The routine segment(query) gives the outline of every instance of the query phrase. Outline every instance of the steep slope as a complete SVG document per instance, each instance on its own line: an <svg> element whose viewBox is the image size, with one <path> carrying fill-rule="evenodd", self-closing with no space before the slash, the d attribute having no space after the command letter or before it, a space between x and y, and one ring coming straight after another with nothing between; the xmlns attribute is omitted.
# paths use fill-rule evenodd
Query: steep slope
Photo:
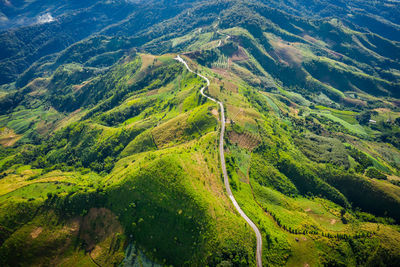
<svg viewBox="0 0 400 267"><path fill-rule="evenodd" d="M256 225L248 217L243 211L238 204L235 198L232 193L229 182L229 178L227 174L225 155L224 149L225 143L224 145L225 124L226 120L225 115L225 111L223 103L219 101L204 94L204 90L209 86L210 86L210 82L208 78L200 74L197 73L195 74L204 79L207 83L207 85L201 88L200 91L201 95L218 104L220 109L221 115L221 129L219 143L219 152L221 165L221 169L223 174L225 188L229 197L238 213L241 215L253 230L255 232L257 240L256 257L257 266L260 267L262 266L262 237L260 231ZM188 71L194 73L188 66L185 60L178 55L176 59L185 65Z"/></svg>
<svg viewBox="0 0 400 267"><path fill-rule="evenodd" d="M256 236L231 201L232 197L260 232L262 241L262 263L269 266L325 265L330 266L394 266L399 262L400 178L400 48L398 36L398 8L388 1L367 5L367 1L290 1L226 1L164 1L101 1L47 6L57 21L3 31L2 36L0 111L0 261L3 266L29 265L95 265L106 266L143 263L179 266L256 266ZM34 9L47 1L22 2L6 15L14 18L36 16L46 11ZM198 77L174 59L178 53ZM222 109L227 120L220 121ZM226 176L220 167L225 162ZM220 101L218 105L205 96ZM223 124L226 132L220 135Z"/></svg>
<svg viewBox="0 0 400 267"><path fill-rule="evenodd" d="M20 146L20 156L4 158L2 169L8 171L22 165L31 170L29 178L18 178L13 174L5 176L3 183L15 178L21 182L3 192L5 203L23 203L25 190L36 190L41 193L30 196L30 201L40 207L36 212L43 214L54 213L60 220L77 220L81 230L84 222L94 208L107 208L122 226L124 235L162 263L181 265L185 263L197 265L212 264L228 259L236 263L249 264L255 260L252 251L254 239L244 225L239 223L240 217L234 213L224 192L223 183L219 181L218 152L211 149L217 141L216 127L217 119L212 113L213 107L199 98L198 87L203 81L188 73L181 75L183 69L171 56L159 57L141 55L118 66L107 76L100 78L109 82L112 76L116 83L109 86L116 92L107 97L107 88L103 88L103 100L96 100L97 104L89 111L78 112L59 122L68 125L39 146ZM20 243L30 231L14 224L10 231L4 232L0 254L4 264L22 263L29 264L49 261L41 255L44 248L50 241L45 238L31 241L33 246L39 248L27 257L17 257L26 247ZM77 257L71 249L75 242L82 242L88 252L99 246L115 246L115 231L93 234L99 238L94 243L72 232L62 239L68 245L60 251L57 246L50 253L54 265ZM116 256L107 249L98 248L95 255L109 262ZM131 90L132 97L125 91L121 100L117 96L119 90ZM114 88L115 84L130 85L129 89ZM141 85L140 92L132 90L136 85ZM149 136L149 142L137 141ZM69 185L51 187L52 184ZM8 253L18 249L19 253ZM3 209L8 210L9 205L5 205ZM103 244L112 240L111 245ZM235 236L230 232L235 228ZM26 213L35 212L28 209ZM71 120L79 121L71 124Z"/></svg>

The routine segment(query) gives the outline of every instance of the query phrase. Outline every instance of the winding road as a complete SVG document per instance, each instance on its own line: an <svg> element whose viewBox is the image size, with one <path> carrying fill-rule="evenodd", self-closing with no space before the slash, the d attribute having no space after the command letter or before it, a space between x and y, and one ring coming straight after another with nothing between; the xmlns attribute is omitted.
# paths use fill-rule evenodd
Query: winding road
<svg viewBox="0 0 400 267"><path fill-rule="evenodd" d="M224 143L225 121L226 121L224 112L224 108L223 103L205 94L204 91L210 84L210 82L208 78L202 75L191 70L185 60L178 55L177 54L176 60L184 64L188 71L193 73L204 79L207 83L207 86L202 87L200 91L201 95L216 103L220 106L221 114L221 128L219 144L219 151L220 155L222 172L223 172L224 182L228 195L232 202L234 206L239 213L246 221L254 231L256 235L257 243L256 256L257 266L262 267L262 239L260 231L257 227L251 220L243 211L240 207L233 195L231 190L227 173L224 152Z"/></svg>

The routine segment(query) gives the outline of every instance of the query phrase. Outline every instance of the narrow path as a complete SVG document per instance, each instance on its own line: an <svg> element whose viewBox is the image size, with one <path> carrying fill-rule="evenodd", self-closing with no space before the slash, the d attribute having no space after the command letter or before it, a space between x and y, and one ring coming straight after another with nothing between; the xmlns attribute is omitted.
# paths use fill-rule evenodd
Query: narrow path
<svg viewBox="0 0 400 267"><path fill-rule="evenodd" d="M231 36L227 34L223 33L218 30L217 29L217 33L222 35L226 35L225 42L230 38L231 38ZM220 39L217 47L220 47L222 43L222 39L221 41Z"/></svg>
<svg viewBox="0 0 400 267"><path fill-rule="evenodd" d="M225 120L224 108L223 103L205 94L204 91L210 84L210 82L208 78L202 75L191 70L185 60L178 55L177 54L176 60L184 64L188 71L193 73L204 79L207 83L207 85L201 88L200 92L203 96L216 103L220 106L221 114L221 128L219 144L219 151L220 155L222 172L223 172L224 182L228 195L236 209L239 213L246 221L254 231L256 235L257 243L256 256L257 266L262 267L262 237L260 232L256 225L248 217L242 210L233 195L231 190L227 173L224 152L224 140L225 124Z"/></svg>

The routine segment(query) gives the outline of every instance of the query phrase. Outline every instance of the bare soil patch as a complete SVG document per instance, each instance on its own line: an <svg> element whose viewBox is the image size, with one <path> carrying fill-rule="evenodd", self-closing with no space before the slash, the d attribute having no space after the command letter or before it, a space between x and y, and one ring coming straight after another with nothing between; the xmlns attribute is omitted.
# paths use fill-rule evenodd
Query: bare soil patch
<svg viewBox="0 0 400 267"><path fill-rule="evenodd" d="M373 110L379 112L384 113L388 113L392 111L388 108L377 108Z"/></svg>
<svg viewBox="0 0 400 267"><path fill-rule="evenodd" d="M230 131L228 134L228 136L231 142L234 143L238 144L241 148L245 148L251 150L258 146L260 142L259 138L252 134L247 132L243 133L240 134L234 131Z"/></svg>
<svg viewBox="0 0 400 267"><path fill-rule="evenodd" d="M343 101L347 103L348 104L350 104L356 106L360 106L364 107L368 105L367 104L365 101L357 99L354 99L346 97L342 99L344 100Z"/></svg>
<svg viewBox="0 0 400 267"><path fill-rule="evenodd" d="M238 86L235 84L231 82L226 81L226 82L223 83L224 88L225 88L230 91L234 93L237 93L238 91Z"/></svg>
<svg viewBox="0 0 400 267"><path fill-rule="evenodd" d="M117 232L122 232L122 227L118 221L116 216L109 209L103 208L92 208L88 213L82 220L80 232L80 237L85 243L86 247L86 251L91 251L95 248L96 244L104 240L111 235Z"/></svg>
<svg viewBox="0 0 400 267"><path fill-rule="evenodd" d="M304 39L311 42L316 44L317 42L318 44L318 40L314 38L307 34L304 34L303 37Z"/></svg>
<svg viewBox="0 0 400 267"><path fill-rule="evenodd" d="M239 46L238 47L237 51L232 54L231 59L233 62L236 61L241 61L248 60L249 58L247 54L243 48L244 47Z"/></svg>
<svg viewBox="0 0 400 267"><path fill-rule="evenodd" d="M100 256L102 252L102 248L100 246L96 245L94 249L90 252L91 257L95 259L99 257Z"/></svg>
<svg viewBox="0 0 400 267"><path fill-rule="evenodd" d="M47 87L49 83L49 80L45 78L38 78L32 81L27 85L31 90L29 94L31 96L38 96L42 95L47 92Z"/></svg>
<svg viewBox="0 0 400 267"><path fill-rule="evenodd" d="M300 50L293 44L291 43L280 41L275 41L271 43L274 47L275 51L275 53L274 53L278 60L279 60L283 63L285 63L295 65L299 65L303 61L303 57Z"/></svg>
<svg viewBox="0 0 400 267"><path fill-rule="evenodd" d="M388 180L393 180L400 181L400 177L393 175L389 176L388 175Z"/></svg>
<svg viewBox="0 0 400 267"><path fill-rule="evenodd" d="M40 234L43 230L43 229L42 227L38 227L34 229L30 234L32 238L32 239L36 239Z"/></svg>
<svg viewBox="0 0 400 267"><path fill-rule="evenodd" d="M22 136L15 133L14 132L13 130L5 127L5 128L0 129L0 144L6 147L8 147L14 145Z"/></svg>
<svg viewBox="0 0 400 267"><path fill-rule="evenodd" d="M219 119L219 114L218 110L214 108L214 110L213 108L211 112L212 114L213 115Z"/></svg>
<svg viewBox="0 0 400 267"><path fill-rule="evenodd" d="M148 94L145 95L149 96L157 94L159 90L157 89L153 90L152 90L146 93Z"/></svg>
<svg viewBox="0 0 400 267"><path fill-rule="evenodd" d="M222 76L224 77L222 78L226 78L225 79L230 77L232 76L229 72L228 70L220 68L212 68L213 72L214 72Z"/></svg>
<svg viewBox="0 0 400 267"><path fill-rule="evenodd" d="M143 54L141 55L142 65L140 71L144 70L146 68L151 65L154 61L156 57L152 55L147 54Z"/></svg>

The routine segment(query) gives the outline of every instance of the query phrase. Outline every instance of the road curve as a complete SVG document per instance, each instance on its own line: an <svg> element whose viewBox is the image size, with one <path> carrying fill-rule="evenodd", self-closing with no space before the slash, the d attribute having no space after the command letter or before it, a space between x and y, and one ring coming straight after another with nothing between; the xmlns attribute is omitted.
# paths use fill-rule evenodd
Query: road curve
<svg viewBox="0 0 400 267"><path fill-rule="evenodd" d="M218 30L217 33L222 35L226 35L225 41L227 41L230 37L231 39L231 36L223 33ZM220 39L218 43L217 47L220 47L222 44L222 40Z"/></svg>
<svg viewBox="0 0 400 267"><path fill-rule="evenodd" d="M193 73L207 81L207 85L201 88L200 93L205 97L212 101L217 103L220 107L221 113L221 128L219 144L219 151L220 155L222 172L223 172L224 182L228 195L232 202L234 206L239 213L246 221L254 231L256 235L257 243L256 256L257 266L262 267L262 239L261 234L258 228L251 220L242 210L233 195L231 190L227 173L224 152L224 143L225 121L224 108L223 103L205 94L204 91L210 84L210 82L208 78L202 75L191 70L185 60L178 55L177 54L176 60L184 64L188 71Z"/></svg>

